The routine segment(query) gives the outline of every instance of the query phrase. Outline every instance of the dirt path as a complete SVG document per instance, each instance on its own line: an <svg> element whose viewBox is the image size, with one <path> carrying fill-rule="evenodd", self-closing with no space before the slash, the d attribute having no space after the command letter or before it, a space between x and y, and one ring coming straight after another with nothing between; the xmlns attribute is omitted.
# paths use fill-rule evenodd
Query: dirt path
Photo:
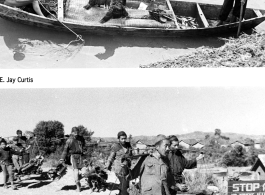
<svg viewBox="0 0 265 195"><path fill-rule="evenodd" d="M26 178L22 178L22 182L15 184L18 188L18 190L12 190L11 188L5 189L3 189L2 173L0 173L0 190L1 194L10 195L50 195L57 194L61 195L74 194L81 194L104 195L109 195L111 191L107 189L105 192L95 192L91 193L91 191L86 185L84 179L81 180L82 189L84 189L80 192L76 192L75 189L75 185L73 176L73 172L71 168L68 168L67 173L67 174L58 181L51 182L51 180L40 180L40 177L36 175L32 175L31 178L27 179ZM110 183L114 183L114 182L118 183L115 174L111 171L108 176L108 178L107 182ZM117 185L112 188L111 195L114 195L118 193L117 186ZM43 170L45 171L49 170L47 168ZM108 187L111 189L112 186Z"/></svg>

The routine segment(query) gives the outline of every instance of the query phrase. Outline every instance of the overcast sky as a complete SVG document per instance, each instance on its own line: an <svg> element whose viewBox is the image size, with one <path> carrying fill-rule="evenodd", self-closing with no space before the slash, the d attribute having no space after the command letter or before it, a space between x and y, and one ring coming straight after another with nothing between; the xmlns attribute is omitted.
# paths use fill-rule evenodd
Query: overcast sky
<svg viewBox="0 0 265 195"><path fill-rule="evenodd" d="M101 137L116 137L117 131L124 130L129 134L136 135L179 134L196 131L202 131L213 132L215 128L219 128L223 132L229 132L261 135L265 135L265 88L241 88L237 87L231 88L204 88L187 87L183 88L98 88L76 89L0 89L1 98L0 101L0 122L1 126L0 135L4 137L14 135L17 129L26 130L33 130L37 123L42 120L57 120L63 123L65 127L65 133L69 133L71 128L81 124L95 132L94 136Z"/></svg>

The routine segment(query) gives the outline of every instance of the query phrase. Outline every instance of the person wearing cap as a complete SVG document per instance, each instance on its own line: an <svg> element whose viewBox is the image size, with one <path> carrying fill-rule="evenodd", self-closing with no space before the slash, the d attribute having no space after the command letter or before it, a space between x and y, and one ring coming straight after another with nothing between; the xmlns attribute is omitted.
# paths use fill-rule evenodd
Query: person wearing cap
<svg viewBox="0 0 265 195"><path fill-rule="evenodd" d="M159 135L154 141L155 150L152 153L145 157L142 157L135 166L130 172L129 179L135 179L140 176L141 195L169 195L173 194L171 188L174 187L174 180L170 180L170 169L168 164L167 153L169 149L170 142L165 136Z"/></svg>
<svg viewBox="0 0 265 195"><path fill-rule="evenodd" d="M19 173L22 166L23 165L22 160L22 154L13 154L12 157L12 161L18 173ZM19 142L18 144L18 137L14 137L13 140L13 144L11 145L12 149L16 151L19 151L24 148L23 147Z"/></svg>
<svg viewBox="0 0 265 195"><path fill-rule="evenodd" d="M77 127L73 127L72 130L71 134L69 138L66 142L63 152L61 156L60 162L64 162L67 155L70 154L70 161L73 168L74 173L74 177L77 189L75 190L79 192L81 191L81 187L79 174L79 170L81 170L83 166L83 158L82 160L83 153L83 149L85 145L85 141L84 137L79 135L79 130Z"/></svg>
<svg viewBox="0 0 265 195"><path fill-rule="evenodd" d="M14 190L17 189L14 184L13 166L12 159L12 155L15 154L20 155L23 151L23 149L22 149L18 151L15 150L11 147L7 146L7 143L5 139L2 139L0 142L0 162L1 168L3 172L3 183L4 183L3 187L6 189L8 188L7 183L7 175L9 175L9 180L11 184L11 188Z"/></svg>
<svg viewBox="0 0 265 195"><path fill-rule="evenodd" d="M182 173L184 170L185 169L192 169L197 167L197 161L202 160L204 156L205 155L201 154L196 158L191 160L188 160L184 157L179 149L179 141L177 137L175 136L169 136L170 146L170 150L168 154L168 160L169 158L171 172L173 175L176 185L176 190L181 191L187 191L187 185L184 184L184 178L182 177Z"/></svg>
<svg viewBox="0 0 265 195"><path fill-rule="evenodd" d="M128 173L130 165L130 161L125 157L127 157L132 155L132 148L130 142L126 142L127 138L127 134L123 131L120 131L117 136L118 140L118 143L114 143L111 147L111 152L109 156L105 167L106 169L114 171L116 175L120 182L120 187L119 185L120 193L122 195L127 195L129 194L127 190L129 186L129 182L125 177Z"/></svg>

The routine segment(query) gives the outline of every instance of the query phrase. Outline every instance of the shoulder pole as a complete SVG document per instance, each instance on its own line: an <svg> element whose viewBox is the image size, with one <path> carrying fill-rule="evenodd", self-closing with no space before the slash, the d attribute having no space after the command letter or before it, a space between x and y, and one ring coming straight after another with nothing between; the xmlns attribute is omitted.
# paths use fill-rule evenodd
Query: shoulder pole
<svg viewBox="0 0 265 195"><path fill-rule="evenodd" d="M237 37L239 37L241 29L242 22L243 16L243 10L245 2L245 0L241 0L241 1L240 16L238 29L237 33Z"/></svg>

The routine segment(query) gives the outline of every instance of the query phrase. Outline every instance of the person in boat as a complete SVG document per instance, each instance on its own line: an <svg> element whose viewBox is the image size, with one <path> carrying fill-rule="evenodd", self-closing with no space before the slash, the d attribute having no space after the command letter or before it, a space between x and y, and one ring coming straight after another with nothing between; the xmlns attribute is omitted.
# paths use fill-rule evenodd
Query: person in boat
<svg viewBox="0 0 265 195"><path fill-rule="evenodd" d="M100 23L104 23L111 19L112 18L117 18L128 17L129 15L125 8L126 4L126 0L111 0L110 7L108 11L104 17L100 20Z"/></svg>
<svg viewBox="0 0 265 195"><path fill-rule="evenodd" d="M164 136L158 136L154 141L155 150L151 153L150 153L145 157L141 157L138 162L135 166L130 172L128 178L133 179L140 177L140 183L141 195L169 195L176 194L171 190L174 185L174 180L170 179L171 178L171 173L167 157L167 153L169 149L170 141Z"/></svg>
<svg viewBox="0 0 265 195"><path fill-rule="evenodd" d="M87 3L88 4L83 7L87 10L88 10L93 7L97 5L100 6L100 5L104 5L105 7L109 7L110 5L110 0L89 0L89 2Z"/></svg>
<svg viewBox="0 0 265 195"><path fill-rule="evenodd" d="M233 22L231 23L238 21L240 17L241 4L243 3L243 12L242 16L244 17L245 12L247 4L247 0L224 0L224 2L221 9L219 16L219 21L217 25L218 26L223 25L226 20L227 20L228 16L232 9L233 8L232 14L232 18L231 18L230 22ZM233 6L234 3L234 8Z"/></svg>
<svg viewBox="0 0 265 195"><path fill-rule="evenodd" d="M174 178L176 185L176 189L174 190L181 191L187 191L187 185L183 184L185 183L184 177L183 179L182 173L184 170L185 169L192 169L197 167L197 161L203 159L204 155L202 154L200 154L197 158L189 160L186 159L182 154L180 150L178 150L179 146L179 141L177 137L175 136L169 136L168 138L170 142L170 150L167 156L170 164L170 168Z"/></svg>
<svg viewBox="0 0 265 195"><path fill-rule="evenodd" d="M81 191L81 186L80 182L79 169L80 171L83 167L83 149L85 145L85 141L84 137L79 135L80 133L79 129L77 127L73 127L72 130L71 134L64 147L63 153L62 153L60 161L61 163L65 161L67 155L70 154L70 159L73 169L74 173L74 177L76 185L76 191L79 192Z"/></svg>
<svg viewBox="0 0 265 195"><path fill-rule="evenodd" d="M36 13L37 14L41 16L45 17L42 11L41 10L39 3L39 1L37 0L5 0L4 4L11 7L15 7L23 9L27 6L32 5L33 9Z"/></svg>
<svg viewBox="0 0 265 195"><path fill-rule="evenodd" d="M130 161L125 158L132 155L132 148L130 143L126 142L127 138L127 134L123 131L120 131L117 136L119 142L118 143L114 143L111 147L111 152L108 158L105 168L109 170L111 170L111 166L112 168L120 182L120 186L119 187L120 191L120 195L127 195L129 194L127 190L129 186L129 182L125 177L128 173L130 165Z"/></svg>
<svg viewBox="0 0 265 195"><path fill-rule="evenodd" d="M4 183L3 187L6 189L8 188L7 183L7 175L9 175L9 179L11 184L11 188L14 190L16 190L17 189L15 185L14 184L13 165L12 160L12 155L14 154L21 155L21 154L23 151L23 149L22 149L19 151L12 149L12 147L7 146L7 143L5 139L2 139L0 142L0 165L3 172L3 183Z"/></svg>

